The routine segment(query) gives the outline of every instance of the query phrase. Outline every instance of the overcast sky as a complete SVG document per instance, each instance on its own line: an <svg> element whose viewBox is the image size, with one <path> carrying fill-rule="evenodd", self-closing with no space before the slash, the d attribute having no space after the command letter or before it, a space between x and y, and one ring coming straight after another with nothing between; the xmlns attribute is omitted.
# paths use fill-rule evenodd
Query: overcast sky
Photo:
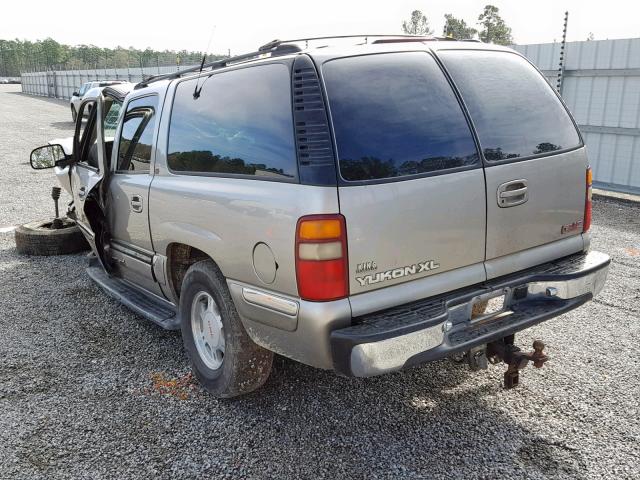
<svg viewBox="0 0 640 480"><path fill-rule="evenodd" d="M235 54L254 49L268 40L326 35L373 33L400 33L402 20L407 19L413 9L423 10L437 34L441 34L446 12L475 25L484 5L490 2L500 8L500 13L513 31L514 40L519 44L552 42L561 39L564 10L569 10L568 41L584 40L591 31L596 39L640 37L640 2L616 0L441 0L322 0L318 1L286 0L257 1L235 0L182 0L167 2L156 0L101 1L35 0L19 1L5 0L0 8L0 38L41 39L49 37L66 44L93 44L101 47L130 46L138 48L204 50L215 24L215 31L210 49L214 53L226 53L228 48Z"/></svg>

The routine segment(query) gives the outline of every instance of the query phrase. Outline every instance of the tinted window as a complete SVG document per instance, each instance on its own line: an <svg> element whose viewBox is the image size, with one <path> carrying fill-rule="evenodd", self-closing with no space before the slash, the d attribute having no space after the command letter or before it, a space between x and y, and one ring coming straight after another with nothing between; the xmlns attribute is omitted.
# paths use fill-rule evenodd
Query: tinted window
<svg viewBox="0 0 640 480"><path fill-rule="evenodd" d="M464 115L446 78L431 56L421 52L352 57L328 62L323 69L335 133L342 177L348 181L369 180L419 174L472 165L478 161L476 147Z"/></svg>
<svg viewBox="0 0 640 480"><path fill-rule="evenodd" d="M218 74L200 80L201 96L195 100L193 95L197 80L183 81L177 88L170 124L168 165L172 171L251 175L257 177L290 179L296 177L297 167L294 147L289 70L285 65L273 64L242 69Z"/></svg>
<svg viewBox="0 0 640 480"><path fill-rule="evenodd" d="M111 140L115 136L115 132L117 128L117 122L120 110L122 105L120 101L113 100L108 107L108 111L105 115L104 124L104 136L106 141Z"/></svg>
<svg viewBox="0 0 640 480"><path fill-rule="evenodd" d="M480 143L486 159L495 161L529 156L579 146L580 140L577 131L566 110L544 78L524 59L517 55L505 52L467 51L447 51L439 54L460 91L468 108L478 134Z"/></svg>
<svg viewBox="0 0 640 480"><path fill-rule="evenodd" d="M141 172L148 173L151 155L157 104L157 97L147 97L132 101L128 104L124 118L118 150L117 165L117 171L124 172Z"/></svg>

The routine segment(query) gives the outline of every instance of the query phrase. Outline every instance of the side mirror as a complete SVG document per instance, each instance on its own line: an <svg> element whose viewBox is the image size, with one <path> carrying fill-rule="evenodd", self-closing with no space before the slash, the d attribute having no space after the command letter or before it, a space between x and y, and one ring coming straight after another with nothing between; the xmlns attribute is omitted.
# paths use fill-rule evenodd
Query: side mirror
<svg viewBox="0 0 640 480"><path fill-rule="evenodd" d="M55 167L60 162L68 159L62 146L58 144L54 144L52 145L47 145L36 148L31 152L30 159L31 168L38 170L39 169L46 169Z"/></svg>
<svg viewBox="0 0 640 480"><path fill-rule="evenodd" d="M76 91L75 90L72 94L72 96L76 96L78 97L81 95Z"/></svg>

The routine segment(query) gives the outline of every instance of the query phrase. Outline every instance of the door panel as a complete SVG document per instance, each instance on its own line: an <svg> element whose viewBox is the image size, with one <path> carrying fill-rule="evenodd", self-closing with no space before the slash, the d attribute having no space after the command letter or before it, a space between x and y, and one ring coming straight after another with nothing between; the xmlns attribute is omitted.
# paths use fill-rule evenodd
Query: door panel
<svg viewBox="0 0 640 480"><path fill-rule="evenodd" d="M485 252L485 191L482 168L469 171L406 181L366 186L339 187L340 210L347 220L348 250L351 294L355 294L412 280L476 264L482 265ZM470 284L484 280L473 273L465 283Z"/></svg>
<svg viewBox="0 0 640 480"><path fill-rule="evenodd" d="M500 165L486 167L487 197L487 260L518 252L582 233L581 224L572 231L562 227L583 221L586 187L585 179L587 162L584 148L577 150L559 155ZM508 203L520 201L521 197L501 198L498 192L501 185L513 181L526 183L526 200L522 203Z"/></svg>
<svg viewBox="0 0 640 480"><path fill-rule="evenodd" d="M111 180L109 188L110 207L108 216L113 238L119 241L131 244L148 251L153 251L149 229L147 200L149 187L152 177L148 175L137 175L115 174Z"/></svg>
<svg viewBox="0 0 640 480"><path fill-rule="evenodd" d="M102 102L99 97L96 101L85 102L80 105L74 138L74 145L73 149L74 161L70 168L70 182L75 210L76 221L94 253L105 267L103 252L100 235L96 230L96 226L99 219L89 218L88 211L93 215L100 209L93 206L99 205L98 186L103 178L104 166L104 151L97 146L102 145L103 138L99 120L102 113ZM91 107L91 111L86 121L83 120L83 113ZM92 208L87 207L91 202Z"/></svg>
<svg viewBox="0 0 640 480"><path fill-rule="evenodd" d="M84 208L89 192L93 190L102 177L98 170L81 163L72 165L70 172L71 184L76 216L76 220L80 227L88 231L92 230L90 225Z"/></svg>
<svg viewBox="0 0 640 480"><path fill-rule="evenodd" d="M155 281L152 273L153 249L149 228L148 205L148 195L149 187L152 177L148 174L114 174L109 185L109 198L108 219L111 231L112 243L110 253L115 262L117 272L120 276L157 294L162 295L159 285Z"/></svg>

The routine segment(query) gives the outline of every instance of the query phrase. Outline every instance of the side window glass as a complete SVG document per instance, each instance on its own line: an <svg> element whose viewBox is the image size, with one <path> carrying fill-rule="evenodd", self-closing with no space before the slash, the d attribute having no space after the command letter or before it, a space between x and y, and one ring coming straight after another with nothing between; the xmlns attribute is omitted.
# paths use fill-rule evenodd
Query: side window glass
<svg viewBox="0 0 640 480"><path fill-rule="evenodd" d="M291 77L287 67L280 64L268 64L221 73L200 80L202 91L199 99L194 102L193 95L196 80L183 81L178 85L170 121L168 165L172 171L183 172L210 173L222 175L244 175L267 180L272 179L288 180L296 178L297 173L291 100Z"/></svg>
<svg viewBox="0 0 640 480"><path fill-rule="evenodd" d="M130 102L125 113L118 150L116 171L122 173L129 173L134 172L149 173L157 105L157 97L147 97Z"/></svg>
<svg viewBox="0 0 640 480"><path fill-rule="evenodd" d="M112 140L115 136L115 132L117 128L117 122L120 111L122 104L119 102L114 100L111 104L105 116L104 123L104 136L107 141Z"/></svg>

